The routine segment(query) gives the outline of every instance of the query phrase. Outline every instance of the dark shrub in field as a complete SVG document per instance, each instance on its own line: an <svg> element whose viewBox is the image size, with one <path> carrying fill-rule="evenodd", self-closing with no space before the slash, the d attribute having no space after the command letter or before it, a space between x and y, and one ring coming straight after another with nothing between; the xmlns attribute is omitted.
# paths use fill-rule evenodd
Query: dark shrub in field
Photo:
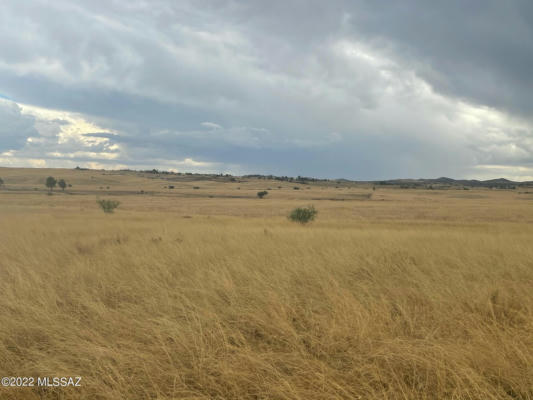
<svg viewBox="0 0 533 400"><path fill-rule="evenodd" d="M259 191L261 192L257 192L257 196L262 199L262 198L268 194L268 191Z"/></svg>
<svg viewBox="0 0 533 400"><path fill-rule="evenodd" d="M304 224L314 220L318 212L312 205L307 207L301 207L293 209L290 213L288 217L291 221L298 222Z"/></svg>
<svg viewBox="0 0 533 400"><path fill-rule="evenodd" d="M118 207L120 203L119 201L111 200L105 200L101 199L103 200L98 200L97 202L101 208L105 213L113 213L114 209Z"/></svg>

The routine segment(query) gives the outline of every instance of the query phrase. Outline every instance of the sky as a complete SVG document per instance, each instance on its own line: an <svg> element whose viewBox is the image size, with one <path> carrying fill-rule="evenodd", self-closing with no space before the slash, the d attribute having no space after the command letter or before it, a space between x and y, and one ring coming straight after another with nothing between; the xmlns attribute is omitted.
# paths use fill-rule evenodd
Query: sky
<svg viewBox="0 0 533 400"><path fill-rule="evenodd" d="M1 0L0 5L0 166L158 169L182 172L290 175L367 180L401 178L451 178L533 180L533 1L468 0L428 1L318 0Z"/></svg>

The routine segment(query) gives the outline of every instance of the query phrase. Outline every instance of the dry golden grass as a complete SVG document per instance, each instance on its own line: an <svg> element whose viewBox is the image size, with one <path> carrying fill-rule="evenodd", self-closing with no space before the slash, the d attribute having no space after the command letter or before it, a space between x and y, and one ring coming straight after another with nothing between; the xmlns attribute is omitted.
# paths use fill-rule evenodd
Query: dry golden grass
<svg viewBox="0 0 533 400"><path fill-rule="evenodd" d="M370 201L362 199L369 187L315 187L294 191L291 184L257 181L236 183L177 181L173 193L162 188L168 181L133 175L106 175L93 171L0 170L7 187L0 190L0 376L83 376L82 388L0 388L0 399L481 399L533 399L533 197L517 191L449 191L377 190ZM284 217L292 207L313 203L319 212L318 220L307 226L291 223ZM100 188L107 179L121 205L111 216L97 209L96 196L104 197ZM46 195L43 180L50 174L74 183L68 194ZM266 199L254 198L256 191L272 187ZM141 186L152 194L138 195Z"/></svg>

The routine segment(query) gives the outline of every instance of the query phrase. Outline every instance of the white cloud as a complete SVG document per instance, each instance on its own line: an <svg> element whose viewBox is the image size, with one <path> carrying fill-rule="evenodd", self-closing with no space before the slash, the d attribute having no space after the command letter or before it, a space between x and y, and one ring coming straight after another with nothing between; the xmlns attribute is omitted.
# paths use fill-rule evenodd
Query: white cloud
<svg viewBox="0 0 533 400"><path fill-rule="evenodd" d="M204 127L211 129L222 129L222 126L218 124L211 122L203 122L200 124Z"/></svg>

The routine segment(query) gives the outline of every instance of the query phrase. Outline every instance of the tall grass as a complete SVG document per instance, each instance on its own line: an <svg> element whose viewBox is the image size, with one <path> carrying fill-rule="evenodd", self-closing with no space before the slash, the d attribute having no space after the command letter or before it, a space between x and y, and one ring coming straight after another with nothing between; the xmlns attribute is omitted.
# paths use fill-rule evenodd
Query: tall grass
<svg viewBox="0 0 533 400"><path fill-rule="evenodd" d="M291 223L284 218L200 217L184 219L169 213L120 212L111 220L95 210L80 213L3 215L0 237L0 376L83 376L81 389L0 388L1 399L467 399L533 399L533 227L529 224L497 222L457 223L413 223L319 220L310 228Z"/></svg>

